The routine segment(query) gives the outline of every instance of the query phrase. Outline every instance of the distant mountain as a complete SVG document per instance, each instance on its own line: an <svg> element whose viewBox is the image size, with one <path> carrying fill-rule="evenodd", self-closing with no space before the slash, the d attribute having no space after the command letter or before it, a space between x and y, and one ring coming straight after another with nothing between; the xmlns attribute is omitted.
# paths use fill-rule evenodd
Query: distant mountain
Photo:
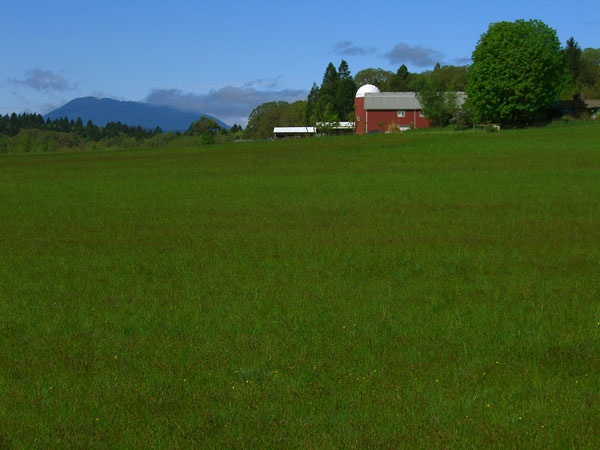
<svg viewBox="0 0 600 450"><path fill-rule="evenodd" d="M96 125L102 127L109 122L118 122L130 126L139 126L143 128L153 130L158 126L164 131L186 131L192 123L198 120L202 115L214 119L221 126L228 129L230 127L218 119L203 113L184 111L171 107L131 101L121 101L105 98L83 97L75 99L45 115L44 119L49 118L53 120L66 117L70 120L82 119L84 125L90 120Z"/></svg>

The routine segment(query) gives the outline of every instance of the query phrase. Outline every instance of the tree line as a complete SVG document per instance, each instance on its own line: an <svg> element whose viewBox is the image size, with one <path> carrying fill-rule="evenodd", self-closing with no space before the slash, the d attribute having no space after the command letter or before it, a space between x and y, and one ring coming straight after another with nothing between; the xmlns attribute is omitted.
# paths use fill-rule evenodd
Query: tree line
<svg viewBox="0 0 600 450"><path fill-rule="evenodd" d="M103 127L98 126L89 121L84 125L81 118L75 120L65 117L52 120L48 118L46 120L39 114L34 113L30 114L26 113L20 114L13 113L9 115L0 116L0 135L17 136L22 129L30 129L68 133L72 133L86 140L93 141L98 141L122 135L139 139L145 138L149 138L163 132L160 127L150 130L137 126L130 126L117 122L109 122Z"/></svg>
<svg viewBox="0 0 600 450"><path fill-rule="evenodd" d="M342 60L337 69L331 62L327 65L320 86L314 82L306 100L289 103L281 101L265 103L252 110L245 133L247 138L271 138L274 126L313 126L321 122L354 121L354 100L357 89L364 84L372 84L385 92L416 92L425 113L434 126L445 126L452 123L458 126L467 126L473 123L498 123L509 126L521 126L532 122L540 110L559 100L586 99L600 99L600 49L581 49L572 36L562 48L555 31L539 20L492 23L480 39L472 55L472 62L469 66L435 65L434 69L412 74L404 64L394 72L376 68L363 69L352 77L347 62ZM457 92L465 92L467 101L461 109L457 105Z"/></svg>
<svg viewBox="0 0 600 450"><path fill-rule="evenodd" d="M147 129L140 126L131 126L118 122L110 122L102 127L96 125L90 120L84 125L81 117L76 120L65 118L45 119L40 114L32 113L19 114L13 113L9 115L0 115L0 152L53 151L63 149L130 148L148 146L163 146L175 141L179 142L209 144L222 140L238 139L242 137L243 128L236 124L228 129L221 127L215 120L203 116L197 121L192 123L186 132L164 133L160 126L153 129Z"/></svg>

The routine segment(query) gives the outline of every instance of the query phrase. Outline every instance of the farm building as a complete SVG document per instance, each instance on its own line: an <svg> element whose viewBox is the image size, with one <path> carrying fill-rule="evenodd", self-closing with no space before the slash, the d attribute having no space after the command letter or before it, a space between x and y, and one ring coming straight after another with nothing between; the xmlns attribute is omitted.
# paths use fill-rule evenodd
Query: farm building
<svg viewBox="0 0 600 450"><path fill-rule="evenodd" d="M364 134L372 132L384 132L392 128L403 130L418 128L425 128L431 126L431 121L424 116L421 105L415 92L381 92L376 86L367 84L363 86L357 91L355 99L356 134ZM464 102L464 94L459 93L459 103Z"/></svg>
<svg viewBox="0 0 600 450"><path fill-rule="evenodd" d="M329 135L335 135L354 134L355 124L354 122L338 122L334 123L319 122L317 125L318 132L322 134Z"/></svg>
<svg viewBox="0 0 600 450"><path fill-rule="evenodd" d="M306 126L296 127L274 127L274 139L296 138L316 136L318 134L331 135L350 134L354 133L354 122L325 123L321 122L315 127Z"/></svg>
<svg viewBox="0 0 600 450"><path fill-rule="evenodd" d="M430 126L429 120L423 116L421 105L414 92L381 92L376 86L367 84L363 86L357 91L355 99L356 134L363 134L380 131L387 131L392 125L397 126L401 129L424 128Z"/></svg>
<svg viewBox="0 0 600 450"><path fill-rule="evenodd" d="M545 112L548 119L552 119L555 120L564 117L580 118L588 116L593 118L598 117L598 113L600 112L600 100L588 99L583 99L578 96L574 96L573 100L564 100L558 101L549 106Z"/></svg>
<svg viewBox="0 0 600 450"><path fill-rule="evenodd" d="M316 127L301 126L303 127L274 127L274 139L289 138L294 138L314 136L316 135L317 131Z"/></svg>

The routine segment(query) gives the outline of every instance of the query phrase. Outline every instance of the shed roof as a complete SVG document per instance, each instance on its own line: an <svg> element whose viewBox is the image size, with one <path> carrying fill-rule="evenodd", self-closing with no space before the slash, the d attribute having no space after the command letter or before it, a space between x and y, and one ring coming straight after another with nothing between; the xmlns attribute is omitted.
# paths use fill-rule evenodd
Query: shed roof
<svg viewBox="0 0 600 450"><path fill-rule="evenodd" d="M600 100L596 100L592 99L593 100L585 100L584 102L586 106L586 108L591 109L596 109L600 108Z"/></svg>
<svg viewBox="0 0 600 450"><path fill-rule="evenodd" d="M274 133L284 133L307 134L316 133L316 128L314 127L274 127Z"/></svg>

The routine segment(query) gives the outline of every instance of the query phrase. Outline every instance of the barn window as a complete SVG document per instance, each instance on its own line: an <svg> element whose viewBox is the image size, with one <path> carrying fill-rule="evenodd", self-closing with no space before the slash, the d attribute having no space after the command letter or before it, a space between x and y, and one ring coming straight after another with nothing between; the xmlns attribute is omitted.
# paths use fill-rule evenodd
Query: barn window
<svg viewBox="0 0 600 450"><path fill-rule="evenodd" d="M419 110L419 117L424 118L425 116L422 110Z"/></svg>
<svg viewBox="0 0 600 450"><path fill-rule="evenodd" d="M397 117L400 118L404 118L406 114L404 110L400 110L398 111L397 112Z"/></svg>

